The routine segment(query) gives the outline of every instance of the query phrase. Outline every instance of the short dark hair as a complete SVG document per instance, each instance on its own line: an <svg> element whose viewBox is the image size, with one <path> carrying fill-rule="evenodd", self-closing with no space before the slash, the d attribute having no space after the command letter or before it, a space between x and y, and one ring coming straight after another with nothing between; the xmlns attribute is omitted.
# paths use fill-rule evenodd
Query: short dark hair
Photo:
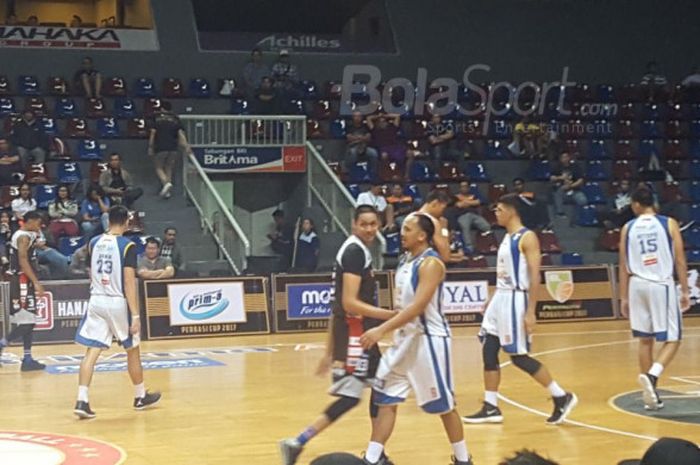
<svg viewBox="0 0 700 465"><path fill-rule="evenodd" d="M121 205L115 205L109 209L109 224L117 226L126 224L129 218L129 211L125 206Z"/></svg>
<svg viewBox="0 0 700 465"><path fill-rule="evenodd" d="M258 53L262 54L262 52L260 48L258 47L254 47L251 51L251 55Z"/></svg>
<svg viewBox="0 0 700 465"><path fill-rule="evenodd" d="M354 220L357 221L362 214L368 213L372 213L378 216L379 215L377 210L374 206L370 205L360 205L355 209L354 216Z"/></svg>
<svg viewBox="0 0 700 465"><path fill-rule="evenodd" d="M508 206L516 210L517 214L521 217L521 210L523 207L523 202L521 198L518 194L510 193L512 194L506 194L502 196L498 199L498 203Z"/></svg>
<svg viewBox="0 0 700 465"><path fill-rule="evenodd" d="M425 199L425 203L429 203L434 201L438 201L440 203L449 204L452 198L451 194L444 190L440 189L434 189L429 192Z"/></svg>
<svg viewBox="0 0 700 465"><path fill-rule="evenodd" d="M177 229L175 227L171 226L167 227L166 227L164 231L164 234L166 234L171 230L176 233L177 231Z"/></svg>
<svg viewBox="0 0 700 465"><path fill-rule="evenodd" d="M653 207L655 204L653 192L649 189L645 187L638 187L633 193L631 198L632 202L638 203L644 207Z"/></svg>
<svg viewBox="0 0 700 465"><path fill-rule="evenodd" d="M504 460L500 465L558 465L556 462L546 459L541 456L535 452L526 449L522 449L524 450L517 451L513 457Z"/></svg>
<svg viewBox="0 0 700 465"><path fill-rule="evenodd" d="M427 236L429 242L431 241L435 233L435 226L433 221L426 215L419 212L414 215L421 230L425 232Z"/></svg>
<svg viewBox="0 0 700 465"><path fill-rule="evenodd" d="M24 214L23 218L25 222L28 221L35 220L39 219L40 220L44 220L44 216L42 212L37 210L33 210L28 212Z"/></svg>
<svg viewBox="0 0 700 465"><path fill-rule="evenodd" d="M525 181L524 178L520 177L517 177L513 179L512 183L514 184L518 182L523 183L524 185Z"/></svg>
<svg viewBox="0 0 700 465"><path fill-rule="evenodd" d="M149 244L156 244L157 247L160 248L161 244L159 240L155 237L154 236L150 236L146 238L145 243L146 247Z"/></svg>
<svg viewBox="0 0 700 465"><path fill-rule="evenodd" d="M119 158L121 161L121 155L117 152L112 152L109 156L109 158L111 158L115 156Z"/></svg>
<svg viewBox="0 0 700 465"><path fill-rule="evenodd" d="M285 215L284 211L281 209L277 209L272 213L272 217L274 218L281 217L283 218Z"/></svg>

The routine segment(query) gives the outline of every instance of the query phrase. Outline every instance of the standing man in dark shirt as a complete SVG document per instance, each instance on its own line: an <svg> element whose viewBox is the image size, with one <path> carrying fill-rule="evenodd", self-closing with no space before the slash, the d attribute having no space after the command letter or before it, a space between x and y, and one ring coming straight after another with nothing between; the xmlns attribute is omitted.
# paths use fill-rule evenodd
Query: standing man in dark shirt
<svg viewBox="0 0 700 465"><path fill-rule="evenodd" d="M26 166L31 163L44 163L49 149L49 139L31 110L25 110L22 115L22 119L13 126L11 136L12 143L16 147L24 166Z"/></svg>
<svg viewBox="0 0 700 465"><path fill-rule="evenodd" d="M101 98L102 77L100 73L93 65L93 61L91 57L84 57L82 61L82 67L75 73L74 80L76 86L82 88L87 98Z"/></svg>
<svg viewBox="0 0 700 465"><path fill-rule="evenodd" d="M175 227L167 227L164 232L164 239L159 256L170 260L177 273L182 264L182 256L180 248L176 243L177 231Z"/></svg>
<svg viewBox="0 0 700 465"><path fill-rule="evenodd" d="M565 201L572 202L579 206L584 206L588 203L586 196L581 189L584 183L583 172L581 168L577 163L573 161L569 153L563 152L559 158L559 162L554 168L550 178L553 188L553 197L556 215L561 216L565 216L563 208Z"/></svg>
<svg viewBox="0 0 700 465"><path fill-rule="evenodd" d="M359 337L367 330L377 326L395 314L391 311L376 307L376 283L373 270L371 253L368 248L376 237L380 224L376 210L372 206L364 205L356 208L353 225L353 233L342 245L336 257L332 278L333 288L331 300L332 314L329 324L329 339L326 345L326 352L317 369L319 375L325 374L332 368L333 384L329 392L338 398L332 405L296 438L284 439L280 444L283 465L294 465L305 444L358 404L364 390L375 375L381 355L377 344L365 351L359 345ZM377 412L376 406L370 402L370 413L373 423Z"/></svg>
<svg viewBox="0 0 700 465"><path fill-rule="evenodd" d="M189 155L192 152L185 135L184 129L178 117L172 112L172 108L170 102L162 102L161 110L155 119L154 127L150 132L148 151L149 156L153 158L155 167L155 172L162 184L162 188L159 195L164 198L170 198L171 196L173 170L178 158L178 147L182 147Z"/></svg>
<svg viewBox="0 0 700 465"><path fill-rule="evenodd" d="M131 176L121 165L121 156L115 152L110 155L108 169L102 172L99 179L100 186L110 198L113 204L122 204L129 208L133 205L134 201L143 195L143 189L134 186Z"/></svg>
<svg viewBox="0 0 700 465"><path fill-rule="evenodd" d="M269 77L264 77L261 81L260 87L255 94L255 98L252 105L253 114L264 115L273 115L279 113L280 104L277 90L273 86L273 80Z"/></svg>
<svg viewBox="0 0 700 465"><path fill-rule="evenodd" d="M290 268L292 259L294 243L294 227L286 222L284 211L277 209L272 214L274 222L274 230L267 236L270 241L270 245L273 251L281 256L279 266L280 271L285 272Z"/></svg>

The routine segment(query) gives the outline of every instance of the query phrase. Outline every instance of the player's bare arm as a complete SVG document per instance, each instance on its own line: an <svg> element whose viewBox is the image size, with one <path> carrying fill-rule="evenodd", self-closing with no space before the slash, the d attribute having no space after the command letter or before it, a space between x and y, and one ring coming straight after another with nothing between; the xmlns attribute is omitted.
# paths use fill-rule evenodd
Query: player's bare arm
<svg viewBox="0 0 700 465"><path fill-rule="evenodd" d="M621 229L621 234L619 248L619 287L620 309L622 316L626 318L629 316L629 302L628 298L629 276L629 272L627 268L627 237L628 225L626 225Z"/></svg>
<svg viewBox="0 0 700 465"><path fill-rule="evenodd" d="M140 331L140 316L138 302L136 296L136 277L134 268L128 267L124 267L124 291L128 306L132 316L132 325L130 329L132 335L138 334Z"/></svg>
<svg viewBox="0 0 700 465"><path fill-rule="evenodd" d="M342 307L346 312L358 315L365 317L386 320L393 317L395 313L392 311L383 309L363 302L359 297L360 286L362 278L358 275L351 273L343 273L343 284Z"/></svg>
<svg viewBox="0 0 700 465"><path fill-rule="evenodd" d="M526 259L530 286L528 298L528 306L526 310L525 323L527 334L533 334L536 324L536 314L537 298L540 286L540 281L541 253L539 241L535 233L529 230L522 238L522 245L523 253Z"/></svg>
<svg viewBox="0 0 700 465"><path fill-rule="evenodd" d="M681 311L683 312L687 311L690 307L687 265L683 240L678 223L675 219L669 218L669 228L673 244L675 267L681 289L680 304Z"/></svg>
<svg viewBox="0 0 700 465"><path fill-rule="evenodd" d="M29 239L27 236L23 236L18 239L18 258L21 271L30 279L34 286L35 292L38 297L44 294L44 289L32 267L29 260Z"/></svg>
<svg viewBox="0 0 700 465"><path fill-rule="evenodd" d="M438 220L432 219L435 227L435 232L433 236L433 242L435 250L437 251L441 259L446 262L449 261L451 254L449 240L449 231L447 221L447 219L443 217Z"/></svg>
<svg viewBox="0 0 700 465"><path fill-rule="evenodd" d="M324 354L319 363L316 370L316 376L323 376L328 373L332 365L333 359L332 361L333 343L334 339L333 335L334 319L334 314L329 317L328 329Z"/></svg>

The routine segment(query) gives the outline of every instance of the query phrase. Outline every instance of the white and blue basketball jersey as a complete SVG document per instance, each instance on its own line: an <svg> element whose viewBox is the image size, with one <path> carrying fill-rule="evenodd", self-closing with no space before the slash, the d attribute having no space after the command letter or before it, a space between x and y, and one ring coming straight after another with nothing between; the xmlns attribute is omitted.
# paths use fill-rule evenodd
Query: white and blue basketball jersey
<svg viewBox="0 0 700 465"><path fill-rule="evenodd" d="M395 308L404 309L414 302L419 280L419 268L426 258L431 257L439 258L438 253L433 248L429 248L416 257L407 256L400 262L395 275ZM423 314L413 322L406 325L402 330L407 333L413 332L420 334L447 337L451 335L449 326L442 312L441 306L442 296L442 286L440 286L429 302Z"/></svg>
<svg viewBox="0 0 700 465"><path fill-rule="evenodd" d="M674 272L674 261L673 246L669 228L669 217L651 214L646 214L630 221L627 225L626 245L627 267L630 274L652 282L666 283L673 280Z"/></svg>
<svg viewBox="0 0 700 465"><path fill-rule="evenodd" d="M523 228L514 234L506 234L498 249L497 260L497 281L496 285L497 289L508 290L516 290L525 291L529 290L530 285L526 259L522 251L522 239L529 230L527 228Z"/></svg>
<svg viewBox="0 0 700 465"><path fill-rule="evenodd" d="M124 237L107 234L103 234L92 239L89 244L91 284L91 295L96 296L119 297L125 297L124 290L124 270L125 266L135 267L135 250L133 242Z"/></svg>

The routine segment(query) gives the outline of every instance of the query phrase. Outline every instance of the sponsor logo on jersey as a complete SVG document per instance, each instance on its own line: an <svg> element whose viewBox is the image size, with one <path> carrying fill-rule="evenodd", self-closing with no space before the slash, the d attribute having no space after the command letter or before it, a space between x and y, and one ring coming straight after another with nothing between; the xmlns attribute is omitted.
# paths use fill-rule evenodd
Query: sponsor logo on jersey
<svg viewBox="0 0 700 465"><path fill-rule="evenodd" d="M204 320L212 318L221 313L228 307L229 301L223 296L221 288L212 291L201 293L189 293L181 300L180 307L180 312L183 317L192 320Z"/></svg>
<svg viewBox="0 0 700 465"><path fill-rule="evenodd" d="M557 271L545 271L545 281L547 290L552 299L561 304L565 303L572 297L574 290L574 285L572 271L569 270Z"/></svg>

